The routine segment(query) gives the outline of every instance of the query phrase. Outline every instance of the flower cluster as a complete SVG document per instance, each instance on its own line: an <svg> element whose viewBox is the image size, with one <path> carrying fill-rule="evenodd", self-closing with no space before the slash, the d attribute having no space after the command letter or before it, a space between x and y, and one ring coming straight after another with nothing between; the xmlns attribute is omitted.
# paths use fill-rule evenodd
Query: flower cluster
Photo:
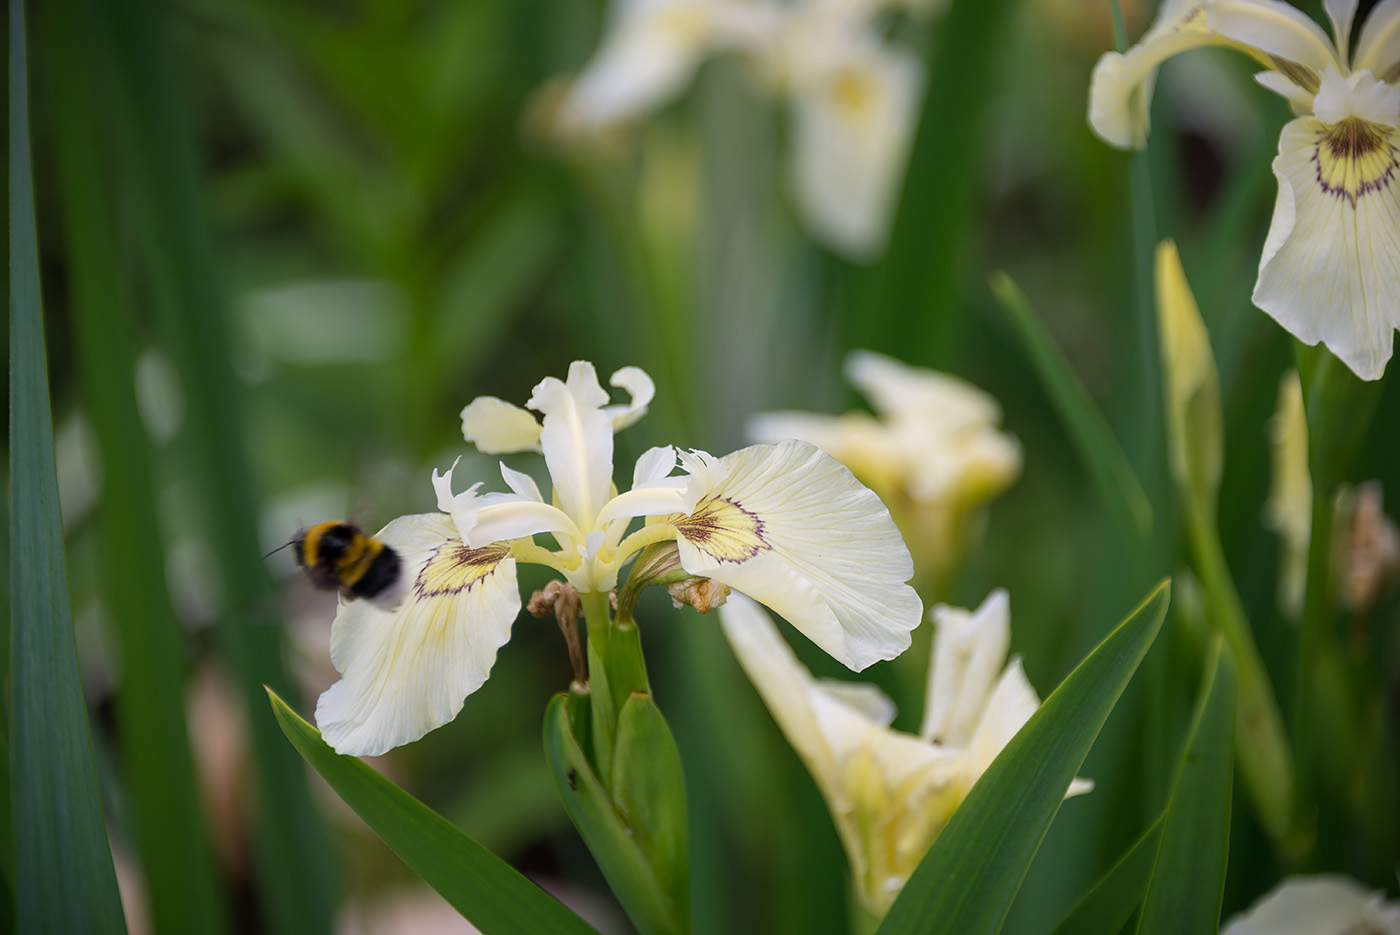
<svg viewBox="0 0 1400 935"><path fill-rule="evenodd" d="M930 845L983 772L1041 704L1016 658L1003 668L1010 642L1009 600L1005 591L994 591L975 612L939 605L931 612L936 631L928 678L927 704L918 736L890 729L895 713L893 702L872 684L815 680L783 640L768 616L753 603L738 596L719 610L724 631L738 659L788 739L811 772L830 809L849 860L857 894L870 912L883 917ZM1082 794L1093 788L1089 781L1076 779L1066 795Z"/></svg>
<svg viewBox="0 0 1400 935"><path fill-rule="evenodd" d="M1267 69L1256 76L1259 83L1287 99L1298 116L1283 128L1273 169L1280 187L1253 294L1253 301L1305 344L1323 343L1365 381L1379 379L1392 353L1394 331L1400 327L1400 105L1400 4L1378 3L1361 28L1355 50L1349 47L1357 0L1324 0L1336 42L1302 12L1278 0L1165 0L1152 27L1127 54L1106 53L1094 67L1088 119L1096 134L1121 149L1145 145L1151 92L1157 67L1172 55L1201 46L1226 46L1247 53Z"/></svg>
<svg viewBox="0 0 1400 935"><path fill-rule="evenodd" d="M541 451L554 489L547 501L532 477L500 465L507 492L479 494L480 483L454 493L454 471L432 475L440 512L399 517L377 535L402 557L405 598L391 611L364 601L342 601L332 627L331 657L342 678L320 697L315 716L327 742L341 753L380 754L453 720L468 695L482 685L521 608L516 562L540 563L556 571L578 592L607 592L616 586L622 567L649 546L673 542L683 572L743 591L785 617L831 655L856 671L904 651L921 615L921 602L907 582L913 565L886 508L847 469L812 445L798 441L752 446L723 457L662 447L646 451L634 465L632 490L618 494L613 482L613 433L641 419L655 390L649 376L633 366L616 372L610 381L630 394L630 402L611 406L591 363L574 362L565 381L550 377L537 384L527 406L543 417L490 396L476 399L462 411L464 436L485 453ZM553 549L534 541L541 534L552 536Z"/></svg>
<svg viewBox="0 0 1400 935"><path fill-rule="evenodd" d="M932 5L924 0L792 0L786 3L751 0L617 0L600 48L563 97L555 117L556 129L565 137L577 137L636 120L681 95L707 57L730 52L749 66L763 87L788 105L791 121L790 175L798 209L811 232L833 248L855 258L871 257L883 248L916 121L923 74L921 61L909 50L886 40L877 27L879 15L899 6L924 15Z"/></svg>

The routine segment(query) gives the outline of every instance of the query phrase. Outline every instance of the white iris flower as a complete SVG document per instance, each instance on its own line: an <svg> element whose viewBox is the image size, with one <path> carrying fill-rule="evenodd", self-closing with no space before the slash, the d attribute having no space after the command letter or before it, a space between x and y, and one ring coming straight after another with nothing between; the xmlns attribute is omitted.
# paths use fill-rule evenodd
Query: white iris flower
<svg viewBox="0 0 1400 935"><path fill-rule="evenodd" d="M1227 46L1247 53L1269 69L1256 76L1260 84L1286 98L1299 116L1284 127L1273 167L1280 189L1253 296L1254 302L1306 345L1322 342L1364 380L1379 379L1392 352L1394 330L1400 327L1400 64L1400 0L1381 0L1363 24L1355 50L1349 47L1357 0L1324 0L1336 42L1306 15L1279 0L1165 0L1152 27L1127 54L1106 53L1094 68L1088 118L1096 134L1121 149L1144 146L1151 93L1158 65L1176 53L1203 46Z"/></svg>
<svg viewBox="0 0 1400 935"><path fill-rule="evenodd" d="M1010 641L1009 600L1005 590L996 590L973 612L940 605L931 612L937 628L930 667L926 708L918 736L893 730L894 703L872 684L817 680L798 660L768 616L755 604L738 595L718 610L724 631L739 661L792 746L809 769L829 807L849 860L857 895L868 911L882 917L949 818L993 760L1038 708L1040 702L1016 657L1004 665ZM1066 791L1069 796L1090 791L1093 783L1077 778Z"/></svg>
<svg viewBox="0 0 1400 935"><path fill-rule="evenodd" d="M491 397L478 397L462 411L464 435L485 453L541 450L554 488L548 501L529 475L500 466L509 493L453 492L453 471L433 476L440 513L399 517L378 534L399 553L404 569L406 598L389 612L366 601L342 601L332 628L331 657L342 678L320 697L315 717L326 741L339 752L371 756L416 739L453 719L467 696L483 683L522 605L515 569L520 560L553 568L580 592L605 592L616 586L620 568L648 545L674 540L683 570L748 593L782 615L831 655L856 671L904 651L921 614L920 600L907 584L913 565L886 508L845 467L806 442L748 447L722 458L666 447L649 449L635 464L632 490L619 494L613 484L613 434L642 417L655 389L649 377L635 366L617 371L610 382L631 395L627 404L610 405L591 363L574 362L565 381L548 377L536 386L527 406L542 415L541 422L524 409ZM539 533L553 536L553 549L534 542ZM686 475L671 476L679 461Z"/></svg>

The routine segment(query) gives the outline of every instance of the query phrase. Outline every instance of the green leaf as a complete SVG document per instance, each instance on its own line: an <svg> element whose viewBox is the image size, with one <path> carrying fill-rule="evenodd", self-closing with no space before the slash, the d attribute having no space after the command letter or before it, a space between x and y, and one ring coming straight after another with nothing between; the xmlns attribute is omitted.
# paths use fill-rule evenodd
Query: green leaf
<svg viewBox="0 0 1400 935"><path fill-rule="evenodd" d="M955 812L903 889L879 931L880 935L912 935L934 931L974 935L998 932L1036 852L1075 775L1117 701L1158 634L1169 600L1169 583L1164 581L1069 675L997 757Z"/></svg>
<svg viewBox="0 0 1400 935"><path fill-rule="evenodd" d="M259 905L273 935L313 935L331 932L334 912L334 883L328 842L311 798L302 763L283 741L262 695L264 683L286 694L294 689L285 667L284 632L267 619L272 580L263 562L256 522L259 515L245 443L241 388L234 373L216 249L200 211L202 193L193 146L195 135L178 94L190 84L176 69L167 7L152 0L128 0L120 5L93 0L66 0L89 27L95 50L88 60L99 73L105 128L110 129L123 218L129 218L139 266L164 348L176 368L187 406L178 445L201 527L215 532L206 538L221 578L223 604L216 626L218 645L242 702L248 728L255 817L251 837Z"/></svg>
<svg viewBox="0 0 1400 935"><path fill-rule="evenodd" d="M288 739L343 800L389 845L410 868L484 934L528 932L546 935L597 935L595 930L524 876L359 759L338 754L321 739L320 732L290 709L274 691L267 689L273 712Z"/></svg>
<svg viewBox="0 0 1400 935"><path fill-rule="evenodd" d="M97 569L103 607L119 642L122 675L116 701L129 827L140 858L155 932L195 931L212 934L227 930L229 912L223 901L199 797L184 709L184 633L171 607L163 563L152 558L165 553L153 516L159 515L151 455L135 399L135 338L139 327L132 314L115 245L119 243L99 142L99 121L92 70L70 67L87 55L82 22L66 2L39 5L40 34L46 42L44 62L55 138L70 286L69 302L78 381L98 445L104 490L94 535L102 558Z"/></svg>
<svg viewBox="0 0 1400 935"><path fill-rule="evenodd" d="M54 454L30 152L25 18L23 0L11 0L9 26L9 87L10 451L11 669L10 725L16 916L17 931L80 935L126 932L100 803L69 606Z"/></svg>
<svg viewBox="0 0 1400 935"><path fill-rule="evenodd" d="M619 717L611 787L618 812L645 854L660 887L673 896L680 919L687 919L689 914L687 813L684 774L679 753L668 725L649 695L637 691L624 704Z"/></svg>
<svg viewBox="0 0 1400 935"><path fill-rule="evenodd" d="M1056 927L1052 935L1098 935L1119 932L1142 901L1152 874L1158 851L1163 819L1159 817Z"/></svg>
<svg viewBox="0 0 1400 935"><path fill-rule="evenodd" d="M1013 280L1003 272L995 272L990 279L991 288L1010 317L1025 352L1051 399L1082 461L1093 477L1096 489L1108 513L1126 537L1136 543L1145 542L1152 528L1154 512L1123 450L1104 417L1026 297Z"/></svg>
<svg viewBox="0 0 1400 935"><path fill-rule="evenodd" d="M849 344L884 351L916 364L950 367L958 361L966 303L956 301L970 243L977 243L984 220L977 208L987 166L987 136L983 129L989 101L998 86L998 58L1008 46L1005 35L1013 4L1007 0L955 0L941 17L929 18L930 65L924 102L910 156L908 171L884 258L865 278L867 299L858 306L861 314L848 316L854 325Z"/></svg>
<svg viewBox="0 0 1400 935"><path fill-rule="evenodd" d="M644 829L641 835L622 814L599 779L570 725L588 724L589 695L575 692L555 696L547 708L543 730L546 754L565 808L620 903L641 935L673 935L690 930L684 896L680 898L658 876L642 840L653 835ZM644 726L638 723L631 729L639 733ZM636 801L630 809L639 811Z"/></svg>
<svg viewBox="0 0 1400 935"><path fill-rule="evenodd" d="M1206 675L1165 818L1155 865L1138 926L1139 935L1173 932L1214 932L1218 926L1229 844L1236 707L1236 680L1234 662L1218 637L1206 665Z"/></svg>

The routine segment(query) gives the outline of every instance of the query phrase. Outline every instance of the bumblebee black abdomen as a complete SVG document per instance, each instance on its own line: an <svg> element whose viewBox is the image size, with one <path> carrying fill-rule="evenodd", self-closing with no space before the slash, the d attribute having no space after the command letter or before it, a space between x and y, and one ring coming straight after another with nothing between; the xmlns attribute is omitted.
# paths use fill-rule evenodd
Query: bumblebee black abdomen
<svg viewBox="0 0 1400 935"><path fill-rule="evenodd" d="M400 558L394 549L349 523L327 522L309 528L298 534L293 541L296 558L315 586L328 590L338 590L344 597L373 599L390 593L399 580L402 570Z"/></svg>
<svg viewBox="0 0 1400 935"><path fill-rule="evenodd" d="M394 587L399 580L401 573L401 562L397 553L391 548L375 540L371 540L381 547L371 559L358 579L351 585L346 593L348 597L363 598L375 598Z"/></svg>

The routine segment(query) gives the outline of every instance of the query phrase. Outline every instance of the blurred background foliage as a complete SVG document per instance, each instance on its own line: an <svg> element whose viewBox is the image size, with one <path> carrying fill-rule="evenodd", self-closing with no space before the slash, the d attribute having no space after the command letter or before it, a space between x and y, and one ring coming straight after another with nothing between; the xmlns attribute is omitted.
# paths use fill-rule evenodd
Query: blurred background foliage
<svg viewBox="0 0 1400 935"><path fill-rule="evenodd" d="M35 12L30 35L38 215L69 584L101 783L131 930L286 932L460 931L462 926L271 732L259 683L286 684L304 713L335 677L326 651L335 598L310 590L286 552L258 561L304 525L342 516L369 527L435 506L428 474L462 456L467 472L488 477L494 462L463 444L457 413L480 393L522 403L535 382L579 359L645 368L659 384L651 416L618 438L620 463L659 443L731 451L749 414L774 407L836 412L862 405L840 378L841 356L861 346L958 374L994 394L1025 454L1022 479L995 504L942 600L973 607L996 585L1011 591L1014 646L1042 697L1179 557L1134 312L1143 270L1132 236L1128 158L1094 139L1084 121L1089 68L1114 43L1108 4L1066 0L958 0L928 24L890 20L926 58L932 81L890 250L870 264L850 263L810 241L794 217L780 165L779 111L731 61L709 62L681 101L587 155L561 147L542 127L555 85L594 51L605 5L574 0L56 1ZM1297 631L1276 608L1278 541L1260 522L1269 474L1268 423L1293 342L1248 300L1275 191L1268 164L1286 108L1253 85L1245 61L1198 51L1162 72L1148 154L1157 236L1175 236L1219 360L1227 431L1220 523L1227 555L1275 686L1287 698ZM844 859L820 795L738 669L713 620L655 601L640 611L656 694L676 733L690 782L696 931L832 932L847 915ZM453 723L374 765L612 932L626 925L561 808L540 750L540 714L571 673L554 625L522 616L489 681ZM1046 932L1160 809L1202 665L1188 582L1181 582L1167 629L1085 765L1098 790L1064 805L1014 909L1008 932ZM1364 619L1349 619L1348 679L1389 687L1365 723L1321 730L1333 814L1305 868L1339 870L1393 891L1400 828L1394 791L1400 608L1393 593ZM1161 518L1156 545L1143 550L1111 522L986 278L998 268L1017 280L1127 446ZM1246 906L1287 870L1237 801L1224 914ZM1388 504L1400 503L1400 391L1391 377L1350 480L1382 479ZM901 703L900 727L917 728L928 636L904 659L868 673ZM815 673L836 676L838 667L800 639L793 644ZM1126 3L1127 35L1140 36L1152 10Z"/></svg>

